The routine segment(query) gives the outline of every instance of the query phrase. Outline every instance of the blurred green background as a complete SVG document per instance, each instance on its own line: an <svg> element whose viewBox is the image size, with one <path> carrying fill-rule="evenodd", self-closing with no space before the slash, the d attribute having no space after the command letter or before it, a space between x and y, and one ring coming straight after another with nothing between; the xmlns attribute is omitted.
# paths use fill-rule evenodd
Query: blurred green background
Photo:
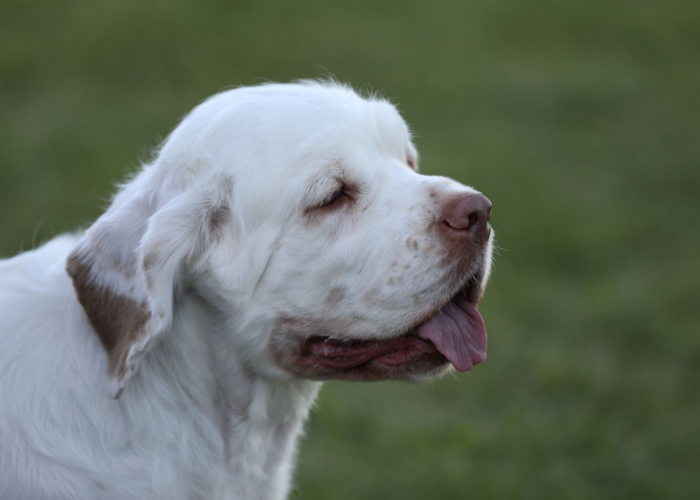
<svg viewBox="0 0 700 500"><path fill-rule="evenodd" d="M334 74L340 80L378 91L396 102L415 132L424 172L452 176L483 191L494 203L493 221L501 249L482 309L490 335L489 360L468 374L451 376L424 385L327 383L311 418L299 457L293 499L554 498L561 499L696 498L700 489L700 201L700 3L688 1L431 0L427 1L202 1L196 2L77 0L66 2L1 0L0 9L0 255L8 256L89 222L99 214L117 182L138 165L188 110L211 93L233 86Z"/></svg>

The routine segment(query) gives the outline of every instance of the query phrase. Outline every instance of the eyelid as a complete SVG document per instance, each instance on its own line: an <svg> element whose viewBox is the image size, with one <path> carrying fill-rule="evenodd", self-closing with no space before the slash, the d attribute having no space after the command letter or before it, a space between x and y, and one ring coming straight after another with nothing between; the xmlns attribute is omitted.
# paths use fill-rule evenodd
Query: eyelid
<svg viewBox="0 0 700 500"><path fill-rule="evenodd" d="M344 210L352 206L356 201L360 191L355 184L345 182L339 178L335 188L327 188L326 195L321 201L305 209L304 214L308 217L314 218L325 214L329 214L338 211Z"/></svg>
<svg viewBox="0 0 700 500"><path fill-rule="evenodd" d="M331 205L339 198L345 193L345 185L340 185L328 196L322 201L319 207L322 207Z"/></svg>

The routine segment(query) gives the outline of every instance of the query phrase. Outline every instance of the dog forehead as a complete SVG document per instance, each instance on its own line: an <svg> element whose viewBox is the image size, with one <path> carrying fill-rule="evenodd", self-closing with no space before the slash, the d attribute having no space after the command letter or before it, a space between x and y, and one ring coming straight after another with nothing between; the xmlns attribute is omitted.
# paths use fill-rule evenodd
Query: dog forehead
<svg viewBox="0 0 700 500"><path fill-rule="evenodd" d="M361 163L378 152L405 160L407 151L412 149L410 133L406 124L394 106L383 99L361 97L349 88L314 85L290 85L286 84L239 89L211 102L213 114L219 122L218 132L210 129L212 137L224 135L217 143L210 142L212 150L220 149L230 155L254 156L253 168L280 169L280 174L288 174L290 168L318 168L318 162L330 166L339 162L350 162L356 156ZM219 164L225 167L233 163L224 161Z"/></svg>
<svg viewBox="0 0 700 500"><path fill-rule="evenodd" d="M327 158L330 163L361 150L377 149L404 160L413 149L408 128L395 107L386 100L374 96L363 97L350 88L339 84L310 81L294 84L268 84L229 90L211 97L192 110L172 132L159 149L158 162L188 178L206 176L206 171L232 173L236 170L264 168L271 175L284 175L291 165L306 164L294 160L308 156L311 160Z"/></svg>
<svg viewBox="0 0 700 500"><path fill-rule="evenodd" d="M386 101L376 98L363 98L350 89L342 87L308 86L281 86L259 89L260 93L251 98L245 109L246 124L257 123L256 136L262 142L278 141L287 145L288 150L297 146L303 155L307 150L316 148L320 150L336 148L341 150L356 147L370 147L370 141L387 149L403 149L409 138L408 129L395 107Z"/></svg>

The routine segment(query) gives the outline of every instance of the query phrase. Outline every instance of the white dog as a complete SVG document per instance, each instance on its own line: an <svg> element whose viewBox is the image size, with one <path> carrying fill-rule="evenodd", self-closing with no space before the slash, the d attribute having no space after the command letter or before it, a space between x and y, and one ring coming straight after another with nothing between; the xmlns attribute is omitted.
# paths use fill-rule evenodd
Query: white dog
<svg viewBox="0 0 700 500"><path fill-rule="evenodd" d="M338 83L305 82L287 85L271 84L222 92L195 108L167 138L155 158L119 191L108 210L83 235L58 237L38 249L0 262L0 499L283 499L288 491L295 444L322 380L427 379L453 366L464 371L486 358L486 331L477 309L491 263L490 201L474 190L449 179L417 174L417 156L406 125L392 105L378 98L365 99Z"/></svg>

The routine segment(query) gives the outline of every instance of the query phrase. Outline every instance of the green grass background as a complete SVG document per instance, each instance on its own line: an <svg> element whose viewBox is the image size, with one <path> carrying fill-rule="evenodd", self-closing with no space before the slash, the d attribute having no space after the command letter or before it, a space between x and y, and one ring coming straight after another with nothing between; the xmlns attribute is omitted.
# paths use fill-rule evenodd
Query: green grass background
<svg viewBox="0 0 700 500"><path fill-rule="evenodd" d="M700 3L688 1L398 0L198 1L73 0L68 2L1 0L0 11L0 255L9 256L95 219L118 181L137 166L190 108L212 93L233 86L332 74L358 87L376 89L396 102L415 132L424 172L452 176L481 190L494 202L493 222L501 251L481 310L489 331L489 360L468 374L451 376L424 385L327 383L311 418L301 447L292 499L544 499L696 498L700 489L700 109Z"/></svg>

